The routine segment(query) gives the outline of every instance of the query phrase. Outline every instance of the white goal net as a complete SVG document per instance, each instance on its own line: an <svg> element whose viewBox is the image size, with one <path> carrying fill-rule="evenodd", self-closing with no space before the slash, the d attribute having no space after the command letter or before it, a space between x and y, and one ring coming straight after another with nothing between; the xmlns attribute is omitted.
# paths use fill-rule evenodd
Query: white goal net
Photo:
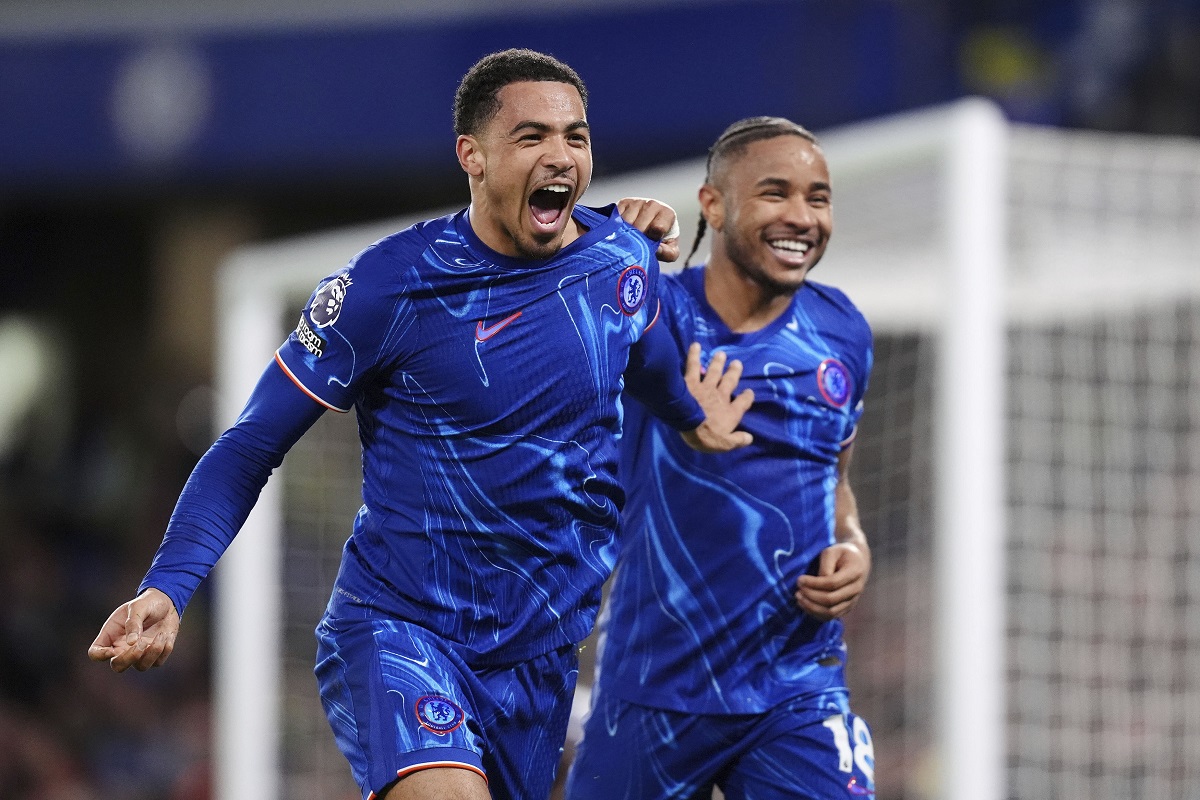
<svg viewBox="0 0 1200 800"><path fill-rule="evenodd" d="M847 623L852 704L874 729L878 800L1150 800L1200 797L1200 142L1010 126L982 100L822 133L834 184L835 236L814 278L845 288L876 329L876 360L851 475L875 558L871 584ZM320 708L312 675L315 623L323 609L360 496L359 450L353 416L327 414L292 451L216 573L217 800L358 797ZM393 221L240 250L222 272L218 379L223 423L231 421L317 281L370 242L413 220ZM689 245L703 161L596 182L584 201L597 205L628 195L655 196L678 208Z"/></svg>

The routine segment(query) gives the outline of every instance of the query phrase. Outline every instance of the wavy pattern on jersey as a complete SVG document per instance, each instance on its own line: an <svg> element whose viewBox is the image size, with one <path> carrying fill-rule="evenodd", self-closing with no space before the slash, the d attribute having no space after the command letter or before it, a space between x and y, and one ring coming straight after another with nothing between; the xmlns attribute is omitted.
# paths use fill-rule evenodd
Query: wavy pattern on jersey
<svg viewBox="0 0 1200 800"><path fill-rule="evenodd" d="M568 777L567 796L575 800L661 800L709 797L715 784L729 796L748 798L855 798L873 793L874 756L867 726L850 713L840 668L813 677L811 696L786 702L761 715L698 715L626 703L602 690L593 696L593 707L585 723L584 738ZM834 729L839 729L845 739L839 748Z"/></svg>
<svg viewBox="0 0 1200 800"><path fill-rule="evenodd" d="M601 677L603 688L626 700L653 707L705 713L759 713L805 691L815 659L841 655L841 622L820 623L805 616L793 600L795 581L834 540L834 491L839 453L858 420L860 398L870 366L870 331L860 314L839 291L807 283L784 315L762 331L744 335L730 332L705 302L701 268L663 278L661 315L682 351L692 341L700 341L705 361L719 349L744 363L741 386L755 389L755 403L742 423L756 438L752 447L726 454L709 455L692 452L635 402L628 403L622 473L629 492L623 549L611 603ZM830 358L842 363L852 384L852 401L835 407L816 385L821 364Z"/></svg>
<svg viewBox="0 0 1200 800"><path fill-rule="evenodd" d="M365 468L364 505L351 540L331 609L350 600L419 622L460 644L465 656L479 663L514 661L581 640L592 627L601 589L615 559L615 534L624 497L615 468L622 416L620 392L629 349L650 321L646 303L633 314L622 313L616 288L621 271L637 263L655 277L658 268L646 240L614 216L605 218L584 209L590 233L551 261L537 263L515 262L486 250L458 216L378 244L376 255L360 257L350 273L353 281L336 327L356 328L354 289L367 286L387 304L385 312L365 308L361 314L394 332L375 352L363 353L353 335L337 347L340 355L325 371L341 375L352 360ZM493 335L476 336L480 324Z"/></svg>

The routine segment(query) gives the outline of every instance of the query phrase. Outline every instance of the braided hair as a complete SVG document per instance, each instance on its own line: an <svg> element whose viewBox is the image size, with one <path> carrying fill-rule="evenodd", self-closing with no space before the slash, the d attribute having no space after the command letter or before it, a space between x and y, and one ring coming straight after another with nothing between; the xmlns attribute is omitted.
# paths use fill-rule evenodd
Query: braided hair
<svg viewBox="0 0 1200 800"><path fill-rule="evenodd" d="M727 127L708 151L706 170L705 183L711 183L715 169L723 165L729 157L743 153L750 144L754 142L786 135L797 136L814 144L818 143L816 137L805 128L785 118L768 116L756 116L740 120ZM693 245L684 263L685 268L697 251L707 229L707 221L701 213Z"/></svg>

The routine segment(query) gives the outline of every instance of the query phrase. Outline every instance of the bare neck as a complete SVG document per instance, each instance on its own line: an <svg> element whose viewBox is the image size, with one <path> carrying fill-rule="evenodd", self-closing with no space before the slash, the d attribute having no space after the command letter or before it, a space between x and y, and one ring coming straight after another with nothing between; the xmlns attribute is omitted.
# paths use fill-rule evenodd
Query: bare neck
<svg viewBox="0 0 1200 800"><path fill-rule="evenodd" d="M717 313L728 328L735 333L750 333L763 329L777 319L789 308L794 292L773 290L752 279L739 270L730 261L713 258L705 269L705 295L708 303Z"/></svg>

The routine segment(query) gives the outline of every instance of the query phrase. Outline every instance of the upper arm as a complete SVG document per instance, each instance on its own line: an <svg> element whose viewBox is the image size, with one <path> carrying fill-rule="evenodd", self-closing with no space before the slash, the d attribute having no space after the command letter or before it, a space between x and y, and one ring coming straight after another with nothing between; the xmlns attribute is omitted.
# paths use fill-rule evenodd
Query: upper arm
<svg viewBox="0 0 1200 800"><path fill-rule="evenodd" d="M380 364L395 358L407 331L415 323L408 297L389 258L375 246L361 253L349 266L330 275L319 284L302 311L295 329L276 353L276 361L296 387L313 400L328 409L344 412L352 407L364 381Z"/></svg>

